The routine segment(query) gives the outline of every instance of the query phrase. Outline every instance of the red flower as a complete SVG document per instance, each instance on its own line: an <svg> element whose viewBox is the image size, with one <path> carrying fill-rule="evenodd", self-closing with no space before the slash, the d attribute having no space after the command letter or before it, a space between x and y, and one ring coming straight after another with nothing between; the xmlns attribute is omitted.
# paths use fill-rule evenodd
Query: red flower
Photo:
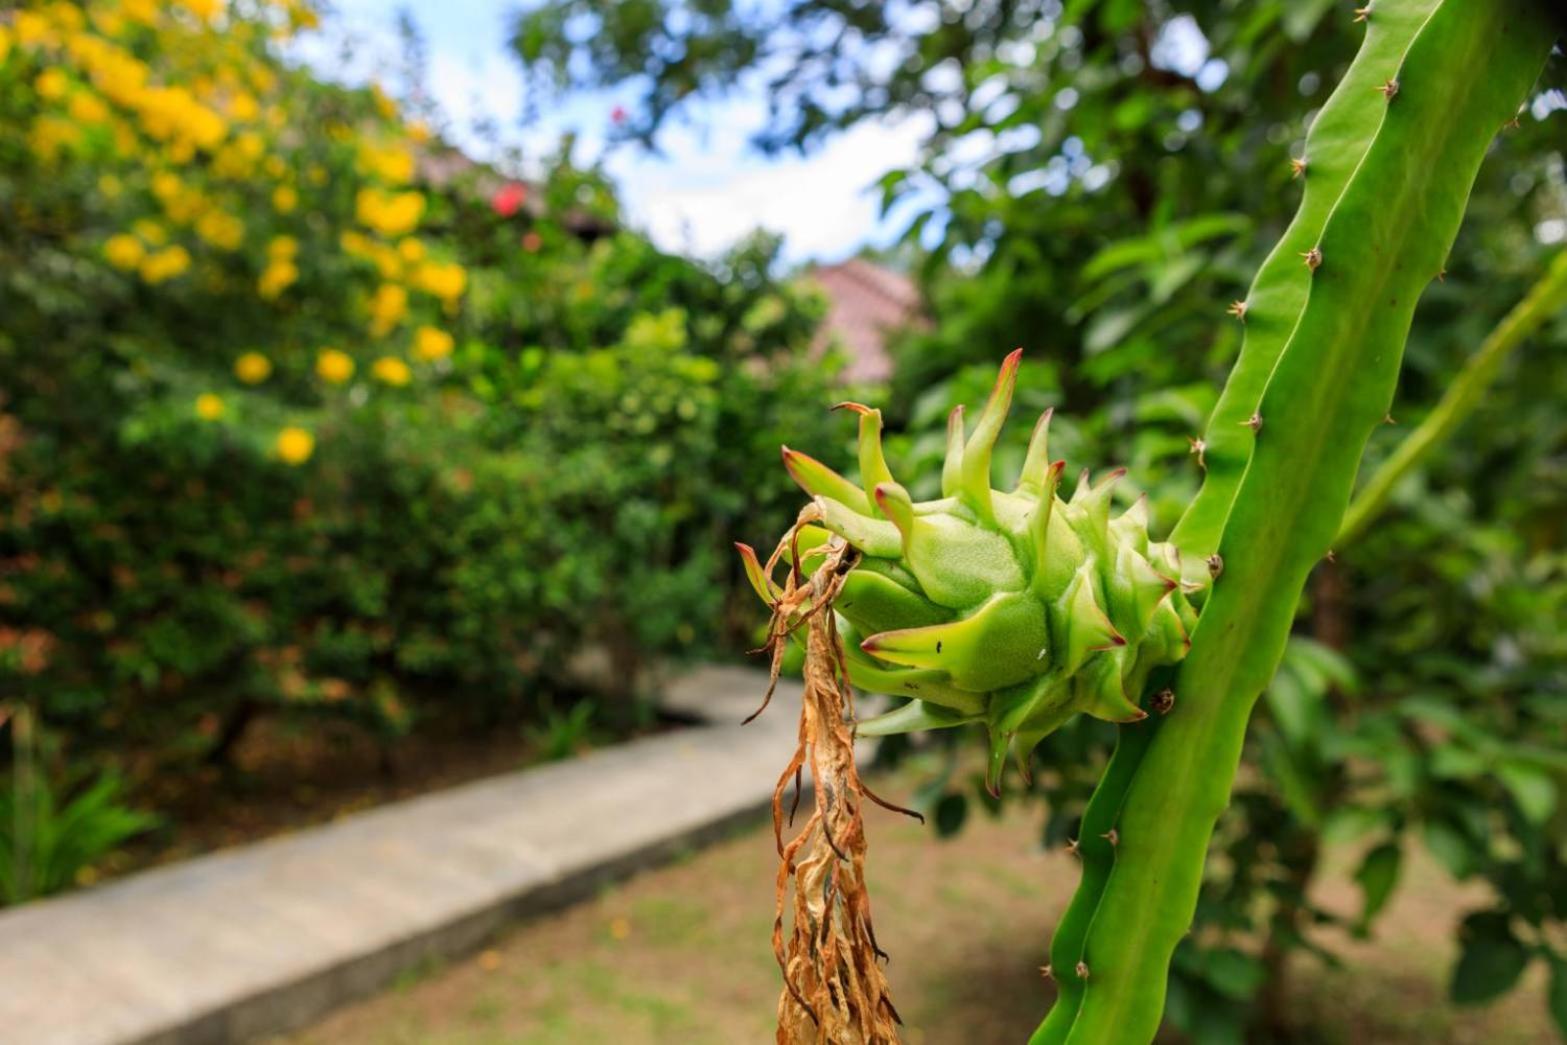
<svg viewBox="0 0 1567 1045"><path fill-rule="evenodd" d="M525 185L519 182L508 182L495 193L491 201L492 208L496 214L504 218L509 218L516 214L527 198L527 189Z"/></svg>

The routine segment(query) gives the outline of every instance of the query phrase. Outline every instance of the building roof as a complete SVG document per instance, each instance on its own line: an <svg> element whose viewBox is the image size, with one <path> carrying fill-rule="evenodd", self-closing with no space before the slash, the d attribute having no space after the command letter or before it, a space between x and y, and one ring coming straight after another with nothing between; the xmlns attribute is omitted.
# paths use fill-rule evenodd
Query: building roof
<svg viewBox="0 0 1567 1045"><path fill-rule="evenodd" d="M863 258L851 258L845 262L817 267L810 275L828 299L828 312L815 351L825 351L829 343L836 342L848 358L842 379L850 383L886 381L893 373L893 361L886 345L891 332L923 322L923 309L918 289L908 277Z"/></svg>

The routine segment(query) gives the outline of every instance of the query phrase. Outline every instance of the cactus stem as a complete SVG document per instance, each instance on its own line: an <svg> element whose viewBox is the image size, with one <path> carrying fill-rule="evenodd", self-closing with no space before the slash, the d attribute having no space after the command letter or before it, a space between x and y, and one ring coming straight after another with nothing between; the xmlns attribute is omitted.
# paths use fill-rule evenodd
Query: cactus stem
<svg viewBox="0 0 1567 1045"><path fill-rule="evenodd" d="M1077 964L1075 970L1077 976L1081 979L1088 979L1090 975L1090 971L1088 966L1085 961L1080 960Z"/></svg>
<svg viewBox="0 0 1567 1045"><path fill-rule="evenodd" d="M1222 573L1224 568L1223 559L1217 552L1207 558L1206 563L1210 576L1216 581Z"/></svg>
<svg viewBox="0 0 1567 1045"><path fill-rule="evenodd" d="M1306 267L1314 272L1321 265L1323 258L1322 250L1318 246L1314 246L1304 252L1300 252L1300 255L1304 260Z"/></svg>
<svg viewBox="0 0 1567 1045"><path fill-rule="evenodd" d="M1154 711L1161 715L1166 715L1173 709L1175 702L1175 694L1173 689L1166 688L1153 695L1150 702Z"/></svg>
<svg viewBox="0 0 1567 1045"><path fill-rule="evenodd" d="M1400 82L1395 78L1390 78L1374 89L1383 94L1386 100L1390 102L1396 97L1400 89Z"/></svg>
<svg viewBox="0 0 1567 1045"><path fill-rule="evenodd" d="M1239 320L1244 323L1248 306L1246 300L1235 300L1226 309L1227 314Z"/></svg>
<svg viewBox="0 0 1567 1045"><path fill-rule="evenodd" d="M1301 177L1306 173L1308 165L1308 160L1304 157L1290 158L1290 164L1292 175L1292 179L1297 179Z"/></svg>

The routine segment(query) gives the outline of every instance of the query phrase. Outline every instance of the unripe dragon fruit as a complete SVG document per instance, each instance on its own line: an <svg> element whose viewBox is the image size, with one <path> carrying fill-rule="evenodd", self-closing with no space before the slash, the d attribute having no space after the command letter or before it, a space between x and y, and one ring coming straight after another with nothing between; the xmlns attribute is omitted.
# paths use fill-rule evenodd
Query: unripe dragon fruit
<svg viewBox="0 0 1567 1045"><path fill-rule="evenodd" d="M1009 356L973 432L966 434L961 406L951 412L940 500L916 503L892 476L882 451L880 411L856 404L842 404L859 414L859 463L863 489L804 453L785 448L782 457L792 477L814 500L767 568L748 546L738 545L755 590L772 606L782 593L769 568L797 554L803 567L847 543L857 553L832 602L848 677L860 690L910 699L890 712L859 722L859 735L882 735L980 722L987 726L991 741L989 782L994 790L1009 750L1025 769L1034 746L1078 711L1119 723L1146 717L1138 702L1151 671L1183 658L1197 614L1190 599L1202 586L1184 577L1175 546L1149 541L1145 499L1111 518L1111 491L1124 469L1091 484L1086 470L1068 501L1056 495L1065 463L1047 460L1048 410L1035 427L1019 480L1010 493L991 489L991 456L1013 396L1021 354L1020 349Z"/></svg>

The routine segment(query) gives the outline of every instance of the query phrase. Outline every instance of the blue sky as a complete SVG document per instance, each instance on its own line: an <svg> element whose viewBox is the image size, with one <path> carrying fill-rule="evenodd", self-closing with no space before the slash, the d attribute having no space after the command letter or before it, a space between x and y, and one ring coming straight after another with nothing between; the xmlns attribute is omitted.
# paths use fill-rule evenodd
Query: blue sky
<svg viewBox="0 0 1567 1045"><path fill-rule="evenodd" d="M887 170L913 161L922 133L916 122L859 125L806 157L765 158L746 146L747 135L761 123L765 99L743 94L704 106L689 123L662 132L660 157L625 146L610 153L605 166L618 183L631 221L667 250L710 257L759 226L785 235L788 262L838 260L867 243L884 244L896 236L896 226L879 219L877 197L869 186ZM485 153L485 142L469 130L476 119L490 118L528 157L547 153L565 130L578 134L582 159L601 154L616 97L598 96L554 104L536 127L518 126L524 102L522 76L505 48L511 3L482 0L335 0L327 34L303 45L304 57L328 74L357 81L395 69L399 47L395 33L395 11L405 8L419 27L428 47L428 87L450 120L448 135L477 154ZM352 62L343 63L335 42L345 34L356 42L357 54Z"/></svg>

